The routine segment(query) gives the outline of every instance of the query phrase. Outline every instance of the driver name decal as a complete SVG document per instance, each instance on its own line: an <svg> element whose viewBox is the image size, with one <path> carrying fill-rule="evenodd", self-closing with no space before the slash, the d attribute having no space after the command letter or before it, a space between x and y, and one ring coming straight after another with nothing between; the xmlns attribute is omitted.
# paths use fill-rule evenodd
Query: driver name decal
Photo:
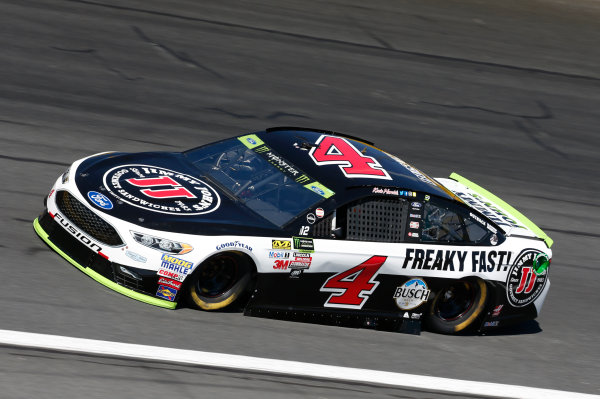
<svg viewBox="0 0 600 399"><path fill-rule="evenodd" d="M220 198L217 192L205 182L193 176L155 166L133 164L118 166L106 172L103 180L108 192L121 201L140 208L159 213L178 215L197 215L211 213L220 206Z"/></svg>

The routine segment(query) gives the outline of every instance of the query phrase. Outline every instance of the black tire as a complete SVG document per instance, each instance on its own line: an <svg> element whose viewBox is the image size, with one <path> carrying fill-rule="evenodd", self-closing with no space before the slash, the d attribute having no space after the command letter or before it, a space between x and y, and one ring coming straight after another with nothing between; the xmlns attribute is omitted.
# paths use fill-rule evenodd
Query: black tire
<svg viewBox="0 0 600 399"><path fill-rule="evenodd" d="M473 326L484 311L488 295L488 289L486 283L477 277L472 279L456 280L444 287L437 293L430 306L428 316L426 320L428 328L434 331L445 334L452 334L464 331Z"/></svg>
<svg viewBox="0 0 600 399"><path fill-rule="evenodd" d="M250 287L252 280L253 269L251 261L244 255L236 253L229 252L216 255L208 259L198 266L192 275L188 289L188 296L190 301L200 309L210 311L222 309L230 306L246 293Z"/></svg>

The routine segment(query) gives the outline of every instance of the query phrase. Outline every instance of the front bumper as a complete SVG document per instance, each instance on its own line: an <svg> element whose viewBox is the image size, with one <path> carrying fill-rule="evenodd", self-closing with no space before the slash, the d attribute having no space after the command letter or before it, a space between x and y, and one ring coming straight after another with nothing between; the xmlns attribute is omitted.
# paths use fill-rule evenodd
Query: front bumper
<svg viewBox="0 0 600 399"><path fill-rule="evenodd" d="M153 296L158 287L158 277L155 272L142 269L138 269L118 264L110 261L98 253L93 251L79 241L60 226L46 210L33 223L36 233L54 250L69 262L83 272L105 286L131 298L156 306L171 309L176 308L178 302L163 300ZM122 273L122 266L134 274L139 278L132 278L130 273Z"/></svg>

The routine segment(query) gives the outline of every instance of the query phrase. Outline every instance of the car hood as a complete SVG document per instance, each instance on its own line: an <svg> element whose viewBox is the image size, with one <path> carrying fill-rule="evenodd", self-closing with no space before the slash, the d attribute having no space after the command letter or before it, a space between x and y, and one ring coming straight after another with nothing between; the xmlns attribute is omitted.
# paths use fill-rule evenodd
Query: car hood
<svg viewBox="0 0 600 399"><path fill-rule="evenodd" d="M77 188L90 206L96 210L137 225L152 229L192 234L213 235L280 235L282 230L249 209L190 164L181 153L155 152L145 153L103 153L83 160L78 166L74 174Z"/></svg>

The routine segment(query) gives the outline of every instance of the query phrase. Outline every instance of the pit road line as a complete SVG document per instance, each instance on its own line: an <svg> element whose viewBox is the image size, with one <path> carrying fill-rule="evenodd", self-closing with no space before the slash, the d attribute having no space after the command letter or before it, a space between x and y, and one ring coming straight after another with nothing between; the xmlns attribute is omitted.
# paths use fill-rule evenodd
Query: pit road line
<svg viewBox="0 0 600 399"><path fill-rule="evenodd" d="M71 352L180 363L209 367L288 375L296 377L307 377L393 386L433 391L507 398L536 399L562 399L567 397L573 399L594 398L599 399L600 395L596 395L512 385L472 381L363 369L245 356L124 343L6 330L0 330L0 344L31 348L47 349Z"/></svg>

